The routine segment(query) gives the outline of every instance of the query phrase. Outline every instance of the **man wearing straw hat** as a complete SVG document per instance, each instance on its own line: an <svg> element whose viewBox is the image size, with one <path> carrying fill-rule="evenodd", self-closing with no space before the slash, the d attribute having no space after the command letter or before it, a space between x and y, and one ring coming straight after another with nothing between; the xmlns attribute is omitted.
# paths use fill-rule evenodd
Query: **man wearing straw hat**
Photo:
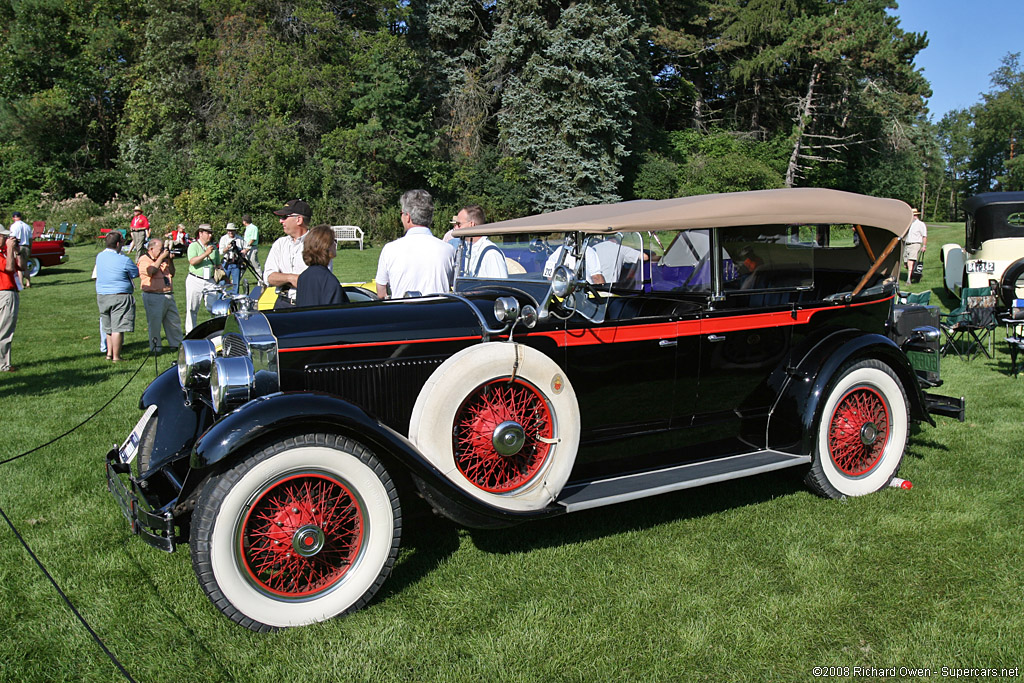
<svg viewBox="0 0 1024 683"><path fill-rule="evenodd" d="M911 285L911 280L915 266L918 260L923 260L924 252L926 248L927 238L927 225L919 218L920 212L916 208L912 210L914 219L907 233L904 254L904 260L907 266L908 278L907 283Z"/></svg>

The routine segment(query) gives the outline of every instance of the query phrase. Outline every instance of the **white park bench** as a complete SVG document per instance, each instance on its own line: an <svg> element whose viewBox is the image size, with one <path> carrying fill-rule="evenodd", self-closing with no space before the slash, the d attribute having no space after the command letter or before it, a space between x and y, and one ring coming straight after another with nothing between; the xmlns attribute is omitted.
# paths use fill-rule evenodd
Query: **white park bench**
<svg viewBox="0 0 1024 683"><path fill-rule="evenodd" d="M352 225L337 225L331 227L335 237L336 242L340 243L345 241L358 242L360 251L363 249L363 237L364 233L360 227Z"/></svg>

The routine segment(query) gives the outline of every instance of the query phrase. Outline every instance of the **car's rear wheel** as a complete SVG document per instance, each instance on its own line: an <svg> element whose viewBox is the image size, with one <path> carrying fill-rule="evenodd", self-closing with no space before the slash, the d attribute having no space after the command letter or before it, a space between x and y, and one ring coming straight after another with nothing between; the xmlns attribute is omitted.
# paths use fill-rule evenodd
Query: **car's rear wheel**
<svg viewBox="0 0 1024 683"><path fill-rule="evenodd" d="M829 499L863 495L880 490L889 484L901 464L909 432L909 417L908 402L902 384L888 366L876 360L864 360L842 369L830 390L820 415L812 464L805 481L813 491Z"/></svg>
<svg viewBox="0 0 1024 683"><path fill-rule="evenodd" d="M538 510L549 504L558 494L571 472L579 442L580 420L575 392L557 364L538 350L517 344L496 342L469 347L451 357L431 375L417 399L410 425L410 438L442 473L473 497L506 511Z"/></svg>
<svg viewBox="0 0 1024 683"><path fill-rule="evenodd" d="M234 621L256 632L322 621L359 608L369 601L390 573L400 544L401 512L397 490L383 465L362 444L331 434L307 434L275 442L206 483L198 501L192 523L192 560L200 585L217 608Z"/></svg>
<svg viewBox="0 0 1024 683"><path fill-rule="evenodd" d="M26 272L29 278L34 277L41 271L41 262L39 258L33 257L28 260Z"/></svg>

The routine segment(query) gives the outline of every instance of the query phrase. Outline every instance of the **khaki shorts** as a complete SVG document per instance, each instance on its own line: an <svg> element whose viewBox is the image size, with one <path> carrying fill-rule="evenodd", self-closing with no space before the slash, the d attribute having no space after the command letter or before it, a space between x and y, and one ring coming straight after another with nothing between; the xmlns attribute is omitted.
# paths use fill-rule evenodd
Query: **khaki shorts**
<svg viewBox="0 0 1024 683"><path fill-rule="evenodd" d="M110 333L134 332L135 306L135 300L133 294L98 294L97 299L100 315L102 329Z"/></svg>
<svg viewBox="0 0 1024 683"><path fill-rule="evenodd" d="M31 257L31 246L20 245L18 250L21 256L22 264L26 271L30 270L29 261Z"/></svg>
<svg viewBox="0 0 1024 683"><path fill-rule="evenodd" d="M922 243L908 243L905 245L904 256L904 262L915 261L919 260L919 256L922 248Z"/></svg>

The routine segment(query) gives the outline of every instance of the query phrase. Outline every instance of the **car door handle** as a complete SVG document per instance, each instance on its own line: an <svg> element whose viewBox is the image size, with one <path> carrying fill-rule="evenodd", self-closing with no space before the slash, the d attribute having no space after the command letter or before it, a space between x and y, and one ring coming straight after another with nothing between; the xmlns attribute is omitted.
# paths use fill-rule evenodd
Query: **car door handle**
<svg viewBox="0 0 1024 683"><path fill-rule="evenodd" d="M706 337L709 342L718 342L725 341L726 337L723 335L711 334Z"/></svg>
<svg viewBox="0 0 1024 683"><path fill-rule="evenodd" d="M659 347L673 347L678 345L678 341L674 339L660 339L659 342Z"/></svg>

